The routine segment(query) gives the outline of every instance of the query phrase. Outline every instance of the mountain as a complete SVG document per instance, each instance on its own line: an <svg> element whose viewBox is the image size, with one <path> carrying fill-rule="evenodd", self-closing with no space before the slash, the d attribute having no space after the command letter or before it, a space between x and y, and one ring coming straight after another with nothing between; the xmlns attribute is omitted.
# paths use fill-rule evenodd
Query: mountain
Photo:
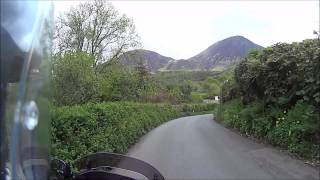
<svg viewBox="0 0 320 180"><path fill-rule="evenodd" d="M143 61L152 72L164 70L212 70L221 67L225 67L233 64L239 61L246 56L251 49L262 49L263 47L254 43L246 38L241 36L233 36L217 42L210 46L205 50L198 54L188 59L176 60L169 57L163 56L155 52L141 49L139 50L130 51L121 56L120 60L124 65L133 66L139 62Z"/></svg>
<svg viewBox="0 0 320 180"><path fill-rule="evenodd" d="M135 66L142 62L143 63L146 65L149 70L153 72L157 71L162 68L165 68L166 65L172 63L170 62L175 61L174 59L169 57L163 56L155 52L147 50L139 49L137 50L135 50L129 51L120 56L120 61L123 65L130 66Z"/></svg>
<svg viewBox="0 0 320 180"><path fill-rule="evenodd" d="M188 70L210 70L218 66L227 66L239 61L247 55L250 49L262 49L263 47L254 43L246 38L239 36L233 36L217 42L212 45L205 50L198 54L186 60L178 61L168 66L168 69L173 70L187 69Z"/></svg>

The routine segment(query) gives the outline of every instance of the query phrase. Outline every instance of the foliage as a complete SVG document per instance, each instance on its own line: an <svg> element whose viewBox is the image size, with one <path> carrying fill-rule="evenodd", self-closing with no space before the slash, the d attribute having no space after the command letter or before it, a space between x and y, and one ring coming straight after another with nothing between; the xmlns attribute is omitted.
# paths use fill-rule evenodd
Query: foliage
<svg viewBox="0 0 320 180"><path fill-rule="evenodd" d="M159 80L148 72L143 64L133 69L127 68L117 61L114 60L100 65L95 68L94 67L93 57L84 52L67 52L55 56L52 72L52 79L54 87L54 100L56 105L71 105L82 104L88 102L119 101L158 102L169 102L175 104L190 102L193 100L191 96L194 86L193 82L189 81L185 81L174 84L169 83L161 84ZM210 95L214 90L210 89L203 90L198 82L199 89ZM208 82L214 82L214 79L209 79ZM212 88L214 85L210 85Z"/></svg>
<svg viewBox="0 0 320 180"><path fill-rule="evenodd" d="M309 152L306 155L315 157L316 153L313 148L308 150L303 147L298 145L304 144L310 146L307 144L313 144L317 146L313 146L319 150L320 146L315 144L317 143L315 139L313 139L314 135L320 133L319 127L320 125L319 113L316 113L314 107L303 102L299 101L294 107L287 112L280 116L276 120L276 125L274 129L267 136L272 139L274 143L275 143L281 146L287 147L291 152L300 153Z"/></svg>
<svg viewBox="0 0 320 180"><path fill-rule="evenodd" d="M195 103L202 103L206 96L206 93L193 92L192 91L190 95L191 97L191 101Z"/></svg>
<svg viewBox="0 0 320 180"><path fill-rule="evenodd" d="M85 105L68 107L68 106L54 109L52 113L52 148L51 148L53 157L60 158L72 162L78 158L87 154L100 151L107 151L112 152L125 153L129 147L135 143L137 139L150 130L164 122L176 117L179 115L176 109L167 105L140 104L124 102L119 103L106 103L96 104L90 103Z"/></svg>
<svg viewBox="0 0 320 180"><path fill-rule="evenodd" d="M248 57L237 65L234 71L234 81L232 80L223 84L223 98L224 102L221 121L232 127L239 129L241 132L250 135L254 135L268 140L274 144L285 148L292 152L308 158L319 158L320 143L320 121L319 116L320 98L320 74L318 73L320 69L320 57L319 40L314 39L292 44L280 43L276 44L261 51L253 51L249 53Z"/></svg>
<svg viewBox="0 0 320 180"><path fill-rule="evenodd" d="M161 84L169 83L176 84L181 82L190 80L191 81L202 81L207 79L207 77L214 76L220 73L217 72L205 71L166 71L162 72L159 72L154 75L157 80L158 78Z"/></svg>
<svg viewBox="0 0 320 180"><path fill-rule="evenodd" d="M300 43L295 43L289 44L283 43L279 43L273 46L267 48L260 52L256 51L250 53L250 55L235 68L235 79L239 87L241 94L244 99L244 103L252 101L256 99L263 99L269 103L275 103L279 97L288 98L286 103L289 107L293 105L300 99L301 99L319 108L320 106L320 74L318 73L320 69L320 57L319 40L315 39L311 40L305 40Z"/></svg>
<svg viewBox="0 0 320 180"><path fill-rule="evenodd" d="M232 78L233 67L222 72L198 71L176 71L160 72L153 75L152 76L159 87L167 89L169 93L169 102L176 103L186 103L184 102L198 103L203 102L204 99L213 99L220 94L221 87L224 81Z"/></svg>
<svg viewBox="0 0 320 180"><path fill-rule="evenodd" d="M317 137L320 133L319 127L320 125L319 112L316 112L315 107L299 100L291 109L285 110L276 106L269 106L265 109L263 103L255 101L247 105L243 105L240 99L234 99L223 104L222 113L222 119L218 119L228 126L238 129L242 133L249 135L253 135L257 137L265 139L274 144L285 148L292 152L304 157L311 158L317 158L319 155L320 146L319 145L319 138Z"/></svg>
<svg viewBox="0 0 320 180"><path fill-rule="evenodd" d="M206 80L200 83L202 92L207 92L207 97L205 98L213 99L214 97L219 95L220 89L220 82L215 79L211 78L213 77L208 77Z"/></svg>
<svg viewBox="0 0 320 180"><path fill-rule="evenodd" d="M144 90L146 89L146 83L150 77L150 75L146 66L142 61L139 61L138 65L135 68L137 74L138 80L138 88Z"/></svg>
<svg viewBox="0 0 320 180"><path fill-rule="evenodd" d="M234 99L240 96L240 92L239 87L235 82L234 78L230 78L222 83L221 88L221 94L219 94L223 97L221 97L221 101L224 102L228 101L232 99Z"/></svg>
<svg viewBox="0 0 320 180"><path fill-rule="evenodd" d="M88 154L101 151L124 153L143 135L152 129L169 120L182 115L189 111L195 112L198 111L206 111L213 110L214 106L202 104L200 105L195 104L191 105L183 105L175 106L163 104L146 104L127 102L112 102L108 103L90 103L83 105L58 107L52 110L52 123L51 130L52 140L51 153L53 157L62 159L71 163L75 161L76 159Z"/></svg>
<svg viewBox="0 0 320 180"><path fill-rule="evenodd" d="M254 96L261 97L262 97L262 93L260 89L259 88L258 83L260 82L258 79L259 72L261 71L261 63L257 60L255 59L257 55L256 56L257 51L252 51L248 58L238 64L238 65L235 69L235 80L238 85L239 85L239 89L244 100L243 102L245 103L254 100Z"/></svg>
<svg viewBox="0 0 320 180"><path fill-rule="evenodd" d="M217 104L183 104L179 105L179 111L184 112L200 112L213 111L217 106Z"/></svg>
<svg viewBox="0 0 320 180"><path fill-rule="evenodd" d="M103 70L99 71L99 73L97 73L98 79L99 80L97 86L99 91L98 91L100 99L100 101L107 101L134 100L138 98L139 91L138 82L138 77L136 73L128 70L120 64L116 63L114 63L104 67Z"/></svg>
<svg viewBox="0 0 320 180"><path fill-rule="evenodd" d="M82 51L87 53L94 57L94 66L107 60L117 57L122 53L130 48L139 46L139 39L135 31L135 27L131 19L124 15L120 15L118 11L111 4L101 0L93 0L95 1L82 3L72 8L67 12L59 16L56 23L55 44L56 50L58 54L68 51Z"/></svg>
<svg viewBox="0 0 320 180"><path fill-rule="evenodd" d="M218 120L223 121L224 121L228 127L229 126L234 127L239 119L239 113L240 113L243 106L240 102L239 104L239 100L235 99L235 100L227 102L226 102L221 110L222 110L221 115L222 115L221 119Z"/></svg>
<svg viewBox="0 0 320 180"><path fill-rule="evenodd" d="M93 58L87 54L82 52L70 52L62 55L55 55L52 67L52 79L53 91L54 103L58 105L72 105L84 103L95 100L97 91L96 86L97 81L95 73L92 67L94 62Z"/></svg>
<svg viewBox="0 0 320 180"><path fill-rule="evenodd" d="M190 85L186 83L181 83L177 85L169 85L166 87L168 92L168 100L173 104L181 103L185 102L189 102L191 98L191 93L192 89Z"/></svg>

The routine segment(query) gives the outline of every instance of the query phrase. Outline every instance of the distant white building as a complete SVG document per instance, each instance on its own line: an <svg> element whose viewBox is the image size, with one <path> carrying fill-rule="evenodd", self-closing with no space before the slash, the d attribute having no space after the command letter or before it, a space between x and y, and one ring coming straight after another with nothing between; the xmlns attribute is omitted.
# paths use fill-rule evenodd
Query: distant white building
<svg viewBox="0 0 320 180"><path fill-rule="evenodd" d="M204 98L203 103L210 104L219 103L219 96L215 96L214 99L205 99Z"/></svg>

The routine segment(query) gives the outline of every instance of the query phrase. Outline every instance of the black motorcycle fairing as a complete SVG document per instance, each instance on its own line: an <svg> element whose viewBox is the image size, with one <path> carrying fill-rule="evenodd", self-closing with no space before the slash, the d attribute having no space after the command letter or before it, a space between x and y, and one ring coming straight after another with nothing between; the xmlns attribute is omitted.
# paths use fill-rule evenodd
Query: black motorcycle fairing
<svg viewBox="0 0 320 180"><path fill-rule="evenodd" d="M79 175L75 177L75 180L136 180L132 178L131 177L123 176L118 174L110 173L106 171L100 170L90 170L79 174Z"/></svg>
<svg viewBox="0 0 320 180"><path fill-rule="evenodd" d="M80 169L80 171L85 173L87 171L101 167L108 167L118 169L122 169L138 173L150 180L164 180L164 178L158 170L151 165L141 160L123 155L114 153L103 152L99 152L99 153L92 154L84 157L75 162L76 168Z"/></svg>

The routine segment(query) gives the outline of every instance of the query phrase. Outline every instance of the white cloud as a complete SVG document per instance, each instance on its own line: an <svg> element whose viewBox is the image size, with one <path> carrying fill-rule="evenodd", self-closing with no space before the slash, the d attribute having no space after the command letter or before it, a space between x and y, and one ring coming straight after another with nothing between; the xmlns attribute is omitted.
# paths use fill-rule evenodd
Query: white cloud
<svg viewBox="0 0 320 180"><path fill-rule="evenodd" d="M178 59L183 58L188 58L198 53L217 41L233 35L242 35L259 44L264 46L268 46L280 41L285 42L300 41L307 38L313 38L313 30L319 28L319 10L319 6L317 1L228 1L146 1L115 1L113 3L116 9L130 17L134 20L137 30L141 38L143 46L146 49L157 51L158 53ZM56 13L66 11L70 6L80 4L76 1L59 1L55 2L56 8Z"/></svg>

